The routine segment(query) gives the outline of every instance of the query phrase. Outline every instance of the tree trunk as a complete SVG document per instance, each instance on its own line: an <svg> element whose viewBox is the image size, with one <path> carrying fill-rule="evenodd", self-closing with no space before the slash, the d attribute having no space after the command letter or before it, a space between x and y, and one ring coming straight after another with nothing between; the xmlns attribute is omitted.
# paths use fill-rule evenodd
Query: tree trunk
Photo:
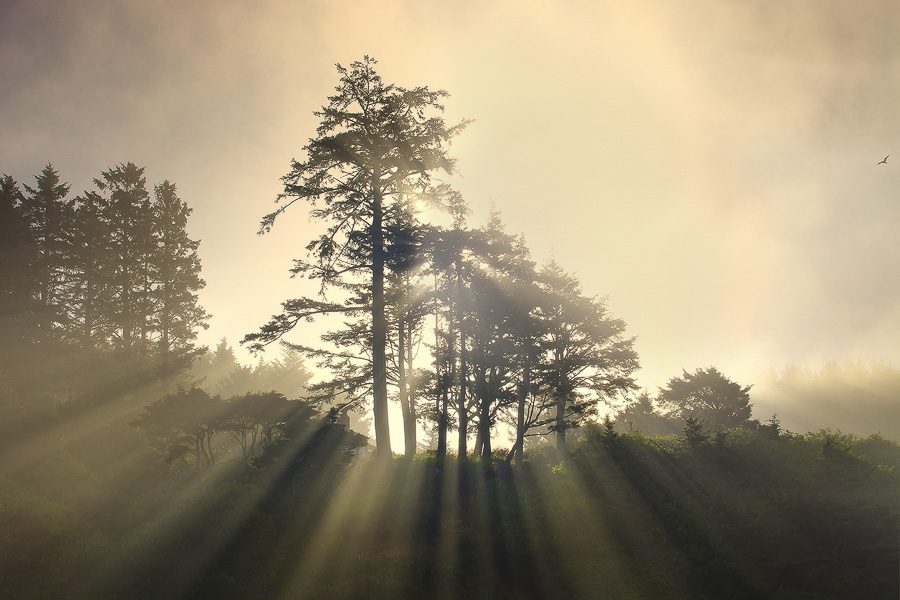
<svg viewBox="0 0 900 600"><path fill-rule="evenodd" d="M558 454L561 456L565 453L566 449L565 436L565 414L566 402L564 394L558 392L556 408L556 446Z"/></svg>
<svg viewBox="0 0 900 600"><path fill-rule="evenodd" d="M486 432L486 413L485 406L490 403L486 380L483 368L477 367L475 374L476 404L478 412L477 431L474 452L475 456L483 456L483 452L486 435L489 436L489 432Z"/></svg>
<svg viewBox="0 0 900 600"><path fill-rule="evenodd" d="M459 262L456 266L457 282L457 317L460 334L460 375L459 380L458 413L459 423L458 454L460 458L464 458L467 453L468 414L467 410L466 389L468 376L466 358L466 336L464 318L464 311L462 305L462 286Z"/></svg>
<svg viewBox="0 0 900 600"><path fill-rule="evenodd" d="M438 415L438 441L436 453L438 457L446 456L447 448L448 400L449 388L449 383L447 374L441 375L440 390L440 403Z"/></svg>
<svg viewBox="0 0 900 600"><path fill-rule="evenodd" d="M407 373L406 374L405 362L406 346L407 342L403 316L398 318L398 352L397 352L399 399L402 414L404 430L405 456L411 458L415 453L415 427L409 405Z"/></svg>
<svg viewBox="0 0 900 600"><path fill-rule="evenodd" d="M448 390L449 386L446 373L441 373L441 360L438 358L435 362L438 379L438 383L436 405L438 420L438 438L436 452L437 457L442 457L446 456L447 444ZM435 342L436 356L440 357L440 343L438 314L436 309L434 316L435 316ZM437 292L437 276L435 276L435 295Z"/></svg>
<svg viewBox="0 0 900 600"><path fill-rule="evenodd" d="M484 459L490 460L492 451L491 444L491 407L497 399L496 368L492 366L490 374L485 382L483 374L482 377L484 385L480 406L479 425L481 441L480 456Z"/></svg>
<svg viewBox="0 0 900 600"><path fill-rule="evenodd" d="M460 322L460 366L459 391L457 408L459 421L458 452L459 457L464 458L467 453L468 418L466 393L467 383L467 368L465 356L465 330L462 322Z"/></svg>
<svg viewBox="0 0 900 600"><path fill-rule="evenodd" d="M373 176L373 212L370 233L372 244L372 349L373 371L373 412L376 440L376 456L380 461L387 462L391 460L392 456L388 415L386 365L386 326L384 288L384 244L382 224L383 218L382 195L377 171Z"/></svg>
<svg viewBox="0 0 900 600"><path fill-rule="evenodd" d="M84 347L93 347L93 342L92 338L94 325L93 313L94 309L93 294L94 296L92 277L94 273L88 273L86 268L85 280L86 278L85 287L84 306L83 311L84 315L83 336L83 343Z"/></svg>
<svg viewBox="0 0 900 600"><path fill-rule="evenodd" d="M407 323L406 333L407 337L406 350L406 360L407 392L408 396L407 403L409 411L409 429L405 431L407 448L413 448L407 451L410 456L416 454L417 442L417 419L414 388L410 380L414 381L413 372L412 328L411 324ZM403 357L401 352L401 361L402 363Z"/></svg>
<svg viewBox="0 0 900 600"><path fill-rule="evenodd" d="M526 357L522 384L519 393L517 412L517 416L516 439L514 447L515 455L515 462L520 465L523 461L524 455L525 417L525 407L530 387L530 380L531 370L530 359Z"/></svg>

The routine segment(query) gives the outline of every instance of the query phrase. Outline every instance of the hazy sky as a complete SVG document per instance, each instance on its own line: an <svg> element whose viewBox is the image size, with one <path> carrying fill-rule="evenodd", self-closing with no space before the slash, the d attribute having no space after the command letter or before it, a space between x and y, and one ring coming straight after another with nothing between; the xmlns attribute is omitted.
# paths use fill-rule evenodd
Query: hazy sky
<svg viewBox="0 0 900 600"><path fill-rule="evenodd" d="M405 86L426 85L449 90L448 116L476 121L452 146L462 172L454 182L474 208L476 225L495 206L512 232L524 234L539 261L552 256L581 277L588 293L608 295L611 308L638 338L642 383L654 388L682 369L713 365L746 383L767 367L850 359L900 361L900 2L888 1L656 2L338 2L80 2L2 0L0 9L0 171L26 181L50 160L80 193L103 168L128 160L145 166L151 183L171 178L194 210L191 232L202 240L203 304L214 314L205 344L223 335L235 341L265 321L283 299L312 292L313 287L287 278L290 263L316 231L301 210L285 216L268 237L255 236L260 216L270 210L282 176L317 124L312 115L338 82L333 64L374 55L386 80Z"/></svg>

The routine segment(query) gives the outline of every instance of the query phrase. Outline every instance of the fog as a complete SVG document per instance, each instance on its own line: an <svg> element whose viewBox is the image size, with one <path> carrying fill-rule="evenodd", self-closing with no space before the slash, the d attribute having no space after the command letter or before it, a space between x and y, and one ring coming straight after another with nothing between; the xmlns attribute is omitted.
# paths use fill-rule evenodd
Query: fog
<svg viewBox="0 0 900 600"><path fill-rule="evenodd" d="M0 5L0 589L1 598L864 598L897 598L900 550L898 500L900 408L900 2L884 1L463 1L5 0Z"/></svg>
<svg viewBox="0 0 900 600"><path fill-rule="evenodd" d="M683 369L714 365L751 384L768 368L850 360L900 362L900 254L895 237L900 220L900 114L895 108L900 89L900 6L893 2L647 3L562 2L364 3L318 2L279 3L5 2L0 10L0 128L4 133L0 169L24 181L50 160L78 192L90 185L89 174L128 159L147 166L152 180L173 179L195 212L189 227L200 240L205 280L201 301L214 316L202 342L210 344L223 335L235 342L261 324L284 298L312 292L315 285L287 279L287 269L315 230L298 211L268 237L255 236L259 217L269 211L283 175L315 127L313 113L335 85L334 61L348 63L366 53L376 57L387 81L448 89L448 117L476 120L452 147L461 171L452 182L474 207L473 223L482 222L491 208L499 210L510 231L523 233L538 259L555 258L578 274L588 292L608 296L611 309L627 323L642 361L639 382L652 390ZM894 152L886 166L875 163Z"/></svg>

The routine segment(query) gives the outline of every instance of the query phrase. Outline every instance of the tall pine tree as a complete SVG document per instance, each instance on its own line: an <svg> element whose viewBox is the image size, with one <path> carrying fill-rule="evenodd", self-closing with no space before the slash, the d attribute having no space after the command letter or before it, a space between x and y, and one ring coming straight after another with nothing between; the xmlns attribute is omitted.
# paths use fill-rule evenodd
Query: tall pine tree
<svg viewBox="0 0 900 600"><path fill-rule="evenodd" d="M152 210L143 169L130 162L115 166L103 172L95 182L101 193L99 200L108 229L109 243L109 258L114 265L110 278L112 292L107 300L115 304L103 306L104 313L112 316L114 347L130 353L147 354L150 323L154 309L153 303L151 266L155 248L152 232Z"/></svg>
<svg viewBox="0 0 900 600"><path fill-rule="evenodd" d="M25 195L22 202L23 212L30 228L34 259L32 270L35 279L34 296L36 302L37 338L46 340L58 334L57 329L67 321L68 295L66 274L70 260L74 200L68 197L70 185L62 182L58 172L48 163L36 177L35 187L25 186Z"/></svg>
<svg viewBox="0 0 900 600"><path fill-rule="evenodd" d="M208 314L199 303L197 294L206 284L200 276L200 261L197 253L199 241L190 239L187 232L187 221L192 211L177 194L175 185L167 180L155 187L152 211L153 237L155 244L151 261L155 286L153 293L153 305L155 309L153 324L156 334L157 353L160 366L167 370L193 355L195 350L194 343L199 329L207 327Z"/></svg>
<svg viewBox="0 0 900 600"><path fill-rule="evenodd" d="M447 155L447 144L463 125L447 126L440 114L445 93L422 87L408 89L385 83L375 70L376 60L366 57L347 68L337 65L341 78L335 94L316 116L321 119L316 136L304 147L306 159L293 161L292 169L284 178L284 191L279 198L284 204L263 219L261 231L268 231L281 213L300 200L312 204L312 217L329 223L324 234L307 246L312 260L298 264L298 271L321 281L323 288L340 283L349 275L365 281L371 293L368 310L371 321L372 390L377 451L382 460L392 457L387 408L387 350L388 328L385 293L386 232L401 212L396 210L410 193L429 193L431 173L453 171L454 163ZM276 340L299 321L321 312L344 311L346 307L295 301L295 311L285 302L286 313L278 316L259 333L246 338L258 345Z"/></svg>

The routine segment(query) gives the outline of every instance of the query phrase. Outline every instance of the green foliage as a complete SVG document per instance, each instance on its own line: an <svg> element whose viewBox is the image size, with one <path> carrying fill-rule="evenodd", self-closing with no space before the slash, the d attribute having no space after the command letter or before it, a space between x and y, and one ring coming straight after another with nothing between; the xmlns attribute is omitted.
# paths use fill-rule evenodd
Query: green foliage
<svg viewBox="0 0 900 600"><path fill-rule="evenodd" d="M620 431L625 432L637 431L645 434L658 435L665 435L679 432L681 425L681 421L675 417L662 413L651 396L645 391L636 398L632 400L616 413L616 422Z"/></svg>
<svg viewBox="0 0 900 600"><path fill-rule="evenodd" d="M723 375L714 366L707 369L698 369L692 373L684 371L682 377L673 377L660 392L659 401L670 409L673 415L683 419L692 418L700 422L712 432L751 424L750 386L743 387Z"/></svg>
<svg viewBox="0 0 900 600"><path fill-rule="evenodd" d="M897 459L898 444L877 436L860 438L835 431L773 436L761 429L734 428L699 453L673 439L617 432L611 420L583 428L583 440L565 461L529 453L521 466L427 455L385 466L356 459L353 451L365 441L301 403L292 404L281 430L247 468L242 461L223 462L208 470L158 470L137 453L124 470L110 471L104 462L66 452L0 480L0 521L8 544L0 545L0 591L7 597L288 597L313 594L334 598L475 597L577 597L758 598L763 597L892 598L897 586L897 472L880 466ZM207 397L188 391L179 396L186 404L205 404ZM246 399L251 408L264 396Z"/></svg>
<svg viewBox="0 0 900 600"><path fill-rule="evenodd" d="M146 434L153 446L171 462L191 456L194 465L211 465L215 463L216 455L212 445L212 439L219 430L226 427L226 405L217 397L212 397L200 388L181 389L165 396L147 407L144 411L132 424Z"/></svg>
<svg viewBox="0 0 900 600"><path fill-rule="evenodd" d="M683 430L683 436L688 446L694 448L699 446L708 440L708 434L704 431L702 423L698 420L692 417L687 417L685 420L685 426Z"/></svg>

